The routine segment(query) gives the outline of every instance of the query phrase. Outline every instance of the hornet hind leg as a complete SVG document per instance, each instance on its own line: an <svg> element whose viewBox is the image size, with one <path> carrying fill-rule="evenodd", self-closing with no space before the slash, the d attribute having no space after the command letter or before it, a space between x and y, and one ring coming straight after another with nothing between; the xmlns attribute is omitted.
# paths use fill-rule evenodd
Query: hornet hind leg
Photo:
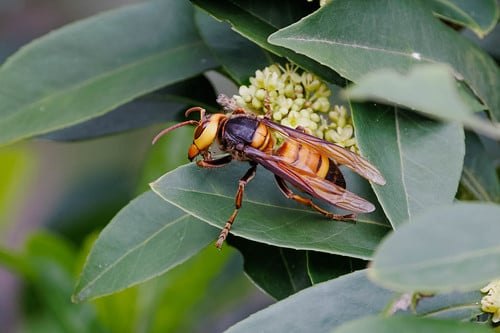
<svg viewBox="0 0 500 333"><path fill-rule="evenodd" d="M355 219L357 215L353 214L341 215L332 213L320 207L313 203L311 199L300 196L296 194L291 190L283 179L275 175L275 179L278 186L281 191L287 198L292 199L300 203L310 207L314 209L329 218L340 221L344 221L353 223L356 221L350 221Z"/></svg>

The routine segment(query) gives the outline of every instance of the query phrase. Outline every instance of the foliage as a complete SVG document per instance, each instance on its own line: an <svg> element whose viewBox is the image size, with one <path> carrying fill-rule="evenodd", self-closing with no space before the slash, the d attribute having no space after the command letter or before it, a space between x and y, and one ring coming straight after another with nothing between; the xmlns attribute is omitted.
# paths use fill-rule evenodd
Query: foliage
<svg viewBox="0 0 500 333"><path fill-rule="evenodd" d="M231 327L230 332L265 331L326 331L355 332L368 329L378 331L423 330L449 332L488 331L487 326L460 321L482 321L479 288L500 276L499 248L500 184L500 71L496 62L482 47L463 36L466 28L481 38L498 32L499 9L496 0L468 3L462 1L334 0L319 9L317 2L297 1L196 0L190 2L157 0L120 8L65 26L24 46L0 67L0 144L8 144L37 135L59 140L83 140L179 118L186 107L197 104L215 112L214 85L203 74L214 69L237 85L246 84L255 71L276 62L291 62L344 89L341 94L349 102L360 153L377 166L387 180L386 186L372 185L346 170L348 189L376 203L376 212L359 215L356 225L326 220L318 214L283 197L271 179L273 175L261 169L246 190L243 205L227 242L243 253L246 273L261 288L280 301ZM176 290L151 283L183 268L196 270L194 263L214 272L222 265L210 246L233 209L237 181L248 167L241 162L216 170L203 170L190 163L158 176L176 165L177 151L186 149L193 135L183 129L152 149L150 158L144 162L144 177L152 186L123 208L101 232L91 249L73 293L73 301L112 302L119 306L118 291L142 283L121 293L135 293L148 286L164 296L147 298L159 308ZM43 275L44 256L65 260L53 273L59 274L63 287L55 295L70 291L66 285L73 279L68 261L76 252L50 247L55 253L30 251L19 261L9 251L0 252L0 262L39 284L40 292L50 294L54 287L42 281L58 281ZM65 309L68 321L83 314L93 319L83 324L97 332L108 318L100 318L85 304ZM140 313L144 322L159 320ZM365 260L372 260L368 269L352 272L365 266ZM195 260L198 253L211 263ZM413 295L410 302L404 303L405 295ZM127 299L139 301L138 293Z"/></svg>

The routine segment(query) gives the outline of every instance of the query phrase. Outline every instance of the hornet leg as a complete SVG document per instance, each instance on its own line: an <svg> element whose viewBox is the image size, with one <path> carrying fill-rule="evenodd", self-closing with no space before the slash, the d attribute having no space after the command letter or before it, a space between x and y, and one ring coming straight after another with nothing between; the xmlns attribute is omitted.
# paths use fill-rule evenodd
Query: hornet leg
<svg viewBox="0 0 500 333"><path fill-rule="evenodd" d="M228 164L232 161L232 159L231 155L227 155L218 159L209 159L205 160L205 159L197 161L197 165L204 168L217 168L222 167Z"/></svg>
<svg viewBox="0 0 500 333"><path fill-rule="evenodd" d="M311 199L300 196L294 193L288 186L283 179L275 175L275 179L278 186L281 191L287 198L292 199L300 203L310 207L314 209L329 218L340 221L353 222L355 221L350 221L356 218L355 214L342 215L336 214L329 212L313 203Z"/></svg>
<svg viewBox="0 0 500 333"><path fill-rule="evenodd" d="M220 234L216 243L216 247L220 249L223 243L226 238L240 208L241 207L244 190L245 185L253 179L256 173L257 164L251 164L251 166L245 174L239 181L239 185L235 200L235 209L232 214L227 221L225 225Z"/></svg>

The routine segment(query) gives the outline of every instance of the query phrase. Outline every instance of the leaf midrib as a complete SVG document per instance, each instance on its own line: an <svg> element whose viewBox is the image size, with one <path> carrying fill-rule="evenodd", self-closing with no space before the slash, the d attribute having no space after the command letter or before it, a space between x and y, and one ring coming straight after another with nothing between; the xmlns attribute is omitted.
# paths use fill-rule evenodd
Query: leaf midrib
<svg viewBox="0 0 500 333"><path fill-rule="evenodd" d="M289 37L279 38L279 39L300 42L307 44L308 43L322 43L330 45L334 45L352 48L355 49L360 49L377 52L395 55L401 56L414 59L413 53L406 53L402 51L397 50L393 50L386 48L378 48L373 46L357 44L343 42L324 39L310 38ZM434 62L435 60L426 57L419 52L420 59L418 60L423 61Z"/></svg>

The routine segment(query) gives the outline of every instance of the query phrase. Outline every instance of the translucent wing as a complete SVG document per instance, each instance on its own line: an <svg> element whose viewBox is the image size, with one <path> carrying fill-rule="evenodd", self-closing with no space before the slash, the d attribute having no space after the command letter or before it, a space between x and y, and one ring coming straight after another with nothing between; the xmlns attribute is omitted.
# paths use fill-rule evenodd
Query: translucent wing
<svg viewBox="0 0 500 333"><path fill-rule="evenodd" d="M257 149L247 146L244 151L247 156L275 174L293 185L300 190L309 194L314 197L321 199L331 204L344 209L355 212L364 213L373 211L375 208L373 204L366 200L348 191L344 188L331 182L319 177L314 174L306 172L291 165L284 160L281 156L271 155L265 153Z"/></svg>
<svg viewBox="0 0 500 333"><path fill-rule="evenodd" d="M313 148L332 159L337 163L345 166L367 179L379 185L383 185L387 182L377 168L368 161L362 157L340 146L323 140L294 129L277 124L266 118L263 118L262 121L265 125L287 137L288 139L296 141Z"/></svg>

